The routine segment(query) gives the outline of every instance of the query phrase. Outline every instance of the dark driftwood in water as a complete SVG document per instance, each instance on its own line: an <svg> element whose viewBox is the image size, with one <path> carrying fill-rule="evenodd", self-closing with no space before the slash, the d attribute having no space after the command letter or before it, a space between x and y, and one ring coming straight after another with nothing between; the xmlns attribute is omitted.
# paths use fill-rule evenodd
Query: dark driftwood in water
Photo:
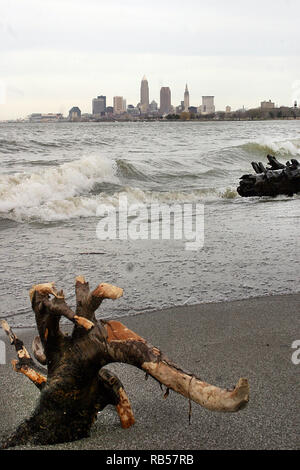
<svg viewBox="0 0 300 470"><path fill-rule="evenodd" d="M246 379L240 379L234 389L228 390L209 385L170 361L161 351L118 321L96 321L95 312L105 298L116 299L122 295L122 289L108 284L101 284L91 293L88 284L81 276L76 278L76 307L75 314L65 302L63 291L58 292L53 283L36 285L29 291L39 335L34 340L32 345L35 358L42 364L47 365L47 370L36 365L23 344L12 331L6 321L2 321L2 326L17 351L18 360L13 361L13 369L26 375L40 390L40 399L32 416L18 427L15 432L2 442L2 449L27 443L40 444L52 444L75 440L88 436L92 424L95 420L99 411L109 404L115 405L123 428L129 428L134 422L134 416L127 396L120 379L103 367L109 363L122 362L138 367L167 387L167 391L171 389L211 410L235 412L246 406L249 398L249 386ZM74 323L73 333L69 336L60 331L59 322L62 315Z"/></svg>
<svg viewBox="0 0 300 470"><path fill-rule="evenodd" d="M251 163L255 173L254 175L250 174L244 175L240 178L240 184L237 190L238 194L243 197L260 196L275 196L281 194L291 196L296 193L300 192L300 165L298 161L294 159L284 165L271 155L267 155L267 156L270 165L265 168L261 162L253 162Z"/></svg>

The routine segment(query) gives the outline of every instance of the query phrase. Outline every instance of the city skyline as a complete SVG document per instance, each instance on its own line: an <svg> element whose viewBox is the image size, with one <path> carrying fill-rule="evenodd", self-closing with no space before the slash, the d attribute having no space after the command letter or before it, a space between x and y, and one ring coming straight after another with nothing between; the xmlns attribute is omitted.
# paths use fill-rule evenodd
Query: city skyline
<svg viewBox="0 0 300 470"><path fill-rule="evenodd" d="M154 113L152 111L157 111L162 114L186 112L191 108L197 109L197 113L202 114L212 114L216 112L227 112L250 109L254 109L260 107L257 102L255 106L248 108L244 106L234 109L227 103L224 109L220 108L216 108L214 100L216 95L202 95L201 99L201 103L190 103L190 95L187 82L183 94L183 99L178 103L172 103L170 87L161 87L159 93L159 99L156 101L154 96L150 104L150 98L149 83L145 73L140 83L140 101L135 105L126 101L126 97L115 95L111 97L111 104L106 104L109 103L106 95L98 95L91 100L91 109L81 109L73 104L72 109L65 112L61 112L53 111L49 112L45 110L41 112L31 112L26 116L19 116L12 119L25 119L30 116L40 114L44 115L49 114L54 114L63 116L64 114L69 115L73 108L79 109L80 113L93 115L104 116L107 109L113 110L113 114L117 116L127 112L127 107L138 109L140 114ZM294 95L294 102L287 105L283 104L279 105L269 99L265 101L260 102L261 104L266 103L266 108L270 102L273 107L299 106L300 100L295 99L300 97L300 96ZM163 100L163 107L161 104Z"/></svg>
<svg viewBox="0 0 300 470"><path fill-rule="evenodd" d="M90 115L98 118L105 117L112 115L116 116L126 114L130 114L135 117L140 116L150 116L166 115L171 113L176 114L192 112L194 114L211 114L215 113L214 96L202 96L202 104L195 106L190 106L190 97L187 83L186 83L182 101L177 105L172 103L170 87L161 87L160 91L159 104L153 99L150 104L149 93L149 84L145 74L141 80L140 91L140 101L135 105L127 102L126 98L122 96L113 96L112 102L112 106L106 106L107 99L106 95L100 95L92 99L92 109L91 113L87 112L82 113L85 116ZM69 117L73 114L74 120L78 120L78 112L81 116L81 109L74 105L69 112ZM41 113L30 113L31 119L36 120ZM43 113L46 117L48 113ZM60 113L55 113L58 115L63 115Z"/></svg>
<svg viewBox="0 0 300 470"><path fill-rule="evenodd" d="M143 75L140 86L140 99L138 103L128 103L128 106L140 114L145 115L149 113L158 112L162 114L167 114L173 112L188 112L190 107L190 97L187 83L186 82L183 98L179 103L172 103L170 87L161 87L159 99L159 103L153 99L150 104L149 83L145 75ZM197 104L195 103L193 107L198 109L199 113L207 114L215 112L214 100L214 96L202 96L202 104ZM106 108L103 104L106 100L107 97L102 95L92 99L92 115L104 115ZM127 111L126 104L126 99L122 96L113 96L112 103L113 113L116 115L123 113ZM123 101L123 105L119 104Z"/></svg>
<svg viewBox="0 0 300 470"><path fill-rule="evenodd" d="M72 121L85 120L94 120L116 118L120 117L133 119L141 117L160 118L177 114L181 119L187 119L209 115L211 119L213 118L220 119L220 116L226 114L230 117L230 113L245 113L248 109L244 107L234 110L227 104L224 110L215 108L215 95L202 95L202 103L196 106L190 103L190 96L187 82L184 89L183 98L178 105L172 103L170 87L161 87L160 92L159 104L153 99L150 104L149 93L149 84L145 74L141 80L140 89L140 101L135 105L128 103L126 99L122 96L113 96L112 101L112 106L107 106L107 99L106 95L99 95L91 100L91 112L82 111L78 106L74 106L69 110L67 120ZM300 109L298 100L294 100L293 106L277 106L271 99L260 101L260 105L249 109L251 113L246 116L249 117L260 116L266 118L266 112L269 111L269 117L274 118L275 115L273 111L277 110L278 117L288 116L296 118L296 114L292 111ZM17 120L28 120L32 122L49 121L66 120L64 113L34 112L23 118L17 118ZM260 110L264 113L261 114L256 110ZM190 117L184 116L188 113Z"/></svg>
<svg viewBox="0 0 300 470"><path fill-rule="evenodd" d="M295 97L299 100L300 88L299 30L294 21L300 14L300 3L295 0L279 0L275 3L268 0L252 0L250 9L247 2L212 0L208 3L200 0L188 0L183 4L177 0L172 1L165 0L149 2L142 0L103 0L99 2L88 0L83 3L78 0L45 0L41 2L34 0L15 1L3 2L0 24L0 46L1 56L0 91L0 119L24 117L35 111L67 113L75 103L83 111L89 111L91 98L104 93L111 104L114 95L125 96L128 103L137 103L141 71L145 72L151 86L149 100L158 99L161 87L169 86L172 93L172 103L182 102L182 86L188 83L193 105L200 104L202 95L214 95L218 97L217 109L224 109L229 104L234 110L243 107L250 108L269 97L279 105L291 105Z"/></svg>

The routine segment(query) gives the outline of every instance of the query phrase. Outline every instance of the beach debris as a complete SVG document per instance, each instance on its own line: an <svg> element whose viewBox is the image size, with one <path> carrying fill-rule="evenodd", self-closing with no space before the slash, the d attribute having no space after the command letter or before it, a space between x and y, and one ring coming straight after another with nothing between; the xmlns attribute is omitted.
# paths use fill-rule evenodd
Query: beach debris
<svg viewBox="0 0 300 470"><path fill-rule="evenodd" d="M265 167L262 162L252 162L251 164L256 174L245 174L240 179L240 183L237 189L238 194L243 197L262 196L269 196L274 197L278 195L283 195L292 196L295 194L300 192L300 164L296 159L292 159L284 164L280 163L273 155L267 155L269 166Z"/></svg>
<svg viewBox="0 0 300 470"><path fill-rule="evenodd" d="M249 399L249 385L247 379L241 378L233 390L222 389L209 384L175 364L158 348L153 346L142 337L117 320L97 320L94 314L104 299L119 299L123 294L123 289L106 283L100 283L92 292L83 276L78 276L75 281L76 307L74 312L67 304L62 290L58 292L53 282L34 286L30 290L30 297L32 308L35 314L38 336L34 339L32 347L35 359L46 367L41 367L35 363L23 343L14 333L5 320L0 323L17 351L18 360L13 361L13 369L27 376L40 390L39 401L32 415L1 443L1 449L27 444L47 445L71 441L87 437L98 413L108 405L113 405L119 417L122 428L126 429L133 425L135 420L129 400L122 383L117 376L104 367L108 364L117 362L129 364L142 370L166 388L164 399L169 395L169 390L173 390L187 398L189 403L189 422L191 415L191 400L212 411L235 412L245 407ZM59 325L62 316L74 323L72 334L64 334Z"/></svg>

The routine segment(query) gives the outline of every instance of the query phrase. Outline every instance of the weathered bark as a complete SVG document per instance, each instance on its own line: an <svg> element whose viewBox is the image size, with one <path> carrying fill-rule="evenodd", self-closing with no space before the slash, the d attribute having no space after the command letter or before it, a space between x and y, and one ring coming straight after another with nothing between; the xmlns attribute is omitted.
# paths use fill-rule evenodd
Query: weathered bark
<svg viewBox="0 0 300 470"><path fill-rule="evenodd" d="M48 369L42 369L36 365L21 341L13 333L6 321L2 321L2 326L17 351L18 361L12 361L15 370L24 374L41 390L40 399L32 416L18 427L16 431L1 444L5 448L26 443L51 444L79 439L87 436L98 412L102 410L109 404L114 404L123 428L130 427L134 422L134 416L127 396L120 379L103 367L109 363L122 362L138 367L167 387L208 409L215 411L237 411L245 406L249 399L249 387L246 379L240 379L233 390L226 390L210 385L173 363L157 348L118 321L96 321L95 312L105 298L118 299L123 293L123 289L103 283L90 293L89 285L81 275L76 280L75 288L76 296L76 307L75 314L66 303L62 291L58 292L53 283L36 285L29 291L39 335L33 341L34 357ZM60 330L59 322L62 315L74 323L72 334L67 336Z"/></svg>
<svg viewBox="0 0 300 470"><path fill-rule="evenodd" d="M244 175L240 178L240 184L237 190L238 194L243 197L260 196L269 196L273 197L281 194L291 196L296 193L300 192L300 165L297 160L293 159L285 165L277 161L277 159L271 155L267 155L269 166L265 168L261 162L252 162L251 164L255 172L255 175L250 174Z"/></svg>

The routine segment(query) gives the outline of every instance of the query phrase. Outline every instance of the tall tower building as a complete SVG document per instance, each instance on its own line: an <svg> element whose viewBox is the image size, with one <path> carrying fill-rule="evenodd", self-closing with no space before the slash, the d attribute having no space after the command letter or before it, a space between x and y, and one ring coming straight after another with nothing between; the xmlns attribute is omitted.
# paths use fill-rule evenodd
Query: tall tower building
<svg viewBox="0 0 300 470"><path fill-rule="evenodd" d="M187 83L186 86L184 94L184 111L187 112L188 112L188 109L190 105L189 98L189 93Z"/></svg>
<svg viewBox="0 0 300 470"><path fill-rule="evenodd" d="M147 79L145 75L144 75L141 82L140 95L140 108L142 113L146 113L148 111L149 105L149 88Z"/></svg>
<svg viewBox="0 0 300 470"><path fill-rule="evenodd" d="M160 113L164 114L168 114L171 110L171 92L169 87L162 87L160 91Z"/></svg>

